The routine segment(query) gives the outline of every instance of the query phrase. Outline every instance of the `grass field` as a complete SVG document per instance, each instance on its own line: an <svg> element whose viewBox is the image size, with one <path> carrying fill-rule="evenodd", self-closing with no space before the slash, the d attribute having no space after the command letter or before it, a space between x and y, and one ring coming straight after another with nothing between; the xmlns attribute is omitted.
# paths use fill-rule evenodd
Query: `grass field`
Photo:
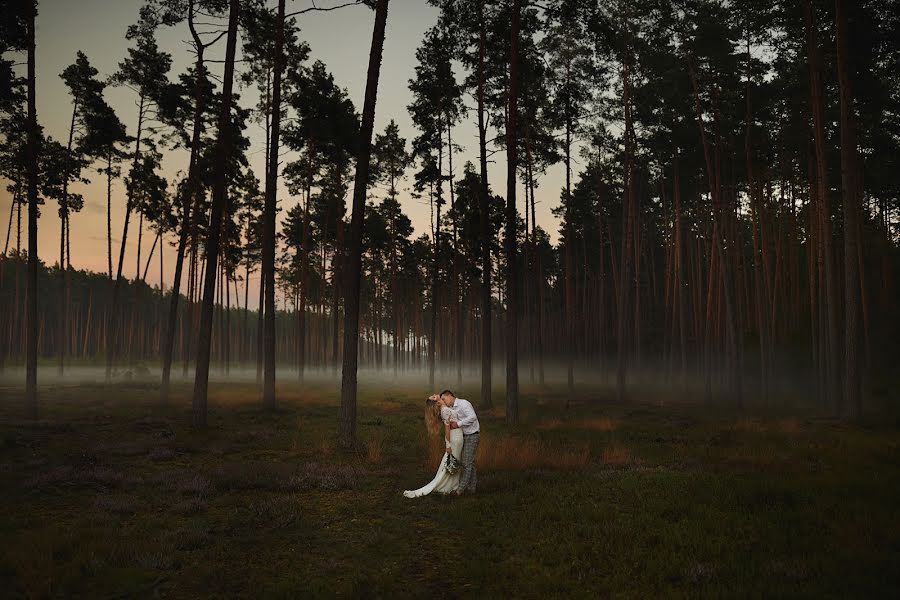
<svg viewBox="0 0 900 600"><path fill-rule="evenodd" d="M689 404L617 403L602 392L580 392L567 411L563 394L523 389L522 423L515 431L504 424L502 410L483 411L478 494L472 497L405 499L400 493L430 480L441 441L426 439L421 410L422 390L361 386L360 448L348 453L335 447L338 388L324 384L279 388L280 407L274 414L261 411L253 384L213 384L208 431L189 429L188 387L177 388L171 407L157 407L155 386L135 385L75 384L42 389L40 421L25 422L20 391L0 388L0 595L6 597L191 598L202 597L395 596L582 597L897 597L900 592L900 427L896 420L849 423L795 414L762 414Z"/></svg>

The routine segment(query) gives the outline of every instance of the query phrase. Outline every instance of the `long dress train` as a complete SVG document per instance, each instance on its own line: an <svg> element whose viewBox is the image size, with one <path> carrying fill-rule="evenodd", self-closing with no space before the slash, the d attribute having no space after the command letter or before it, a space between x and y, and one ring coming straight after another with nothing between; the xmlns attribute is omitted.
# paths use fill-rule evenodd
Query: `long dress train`
<svg viewBox="0 0 900 600"><path fill-rule="evenodd" d="M406 498L417 498L435 492L443 494L448 494L457 490L460 476L460 469L451 475L444 469L449 455L445 452L436 473L435 477L426 485L416 490L408 490L403 493ZM463 444L463 434L459 428L451 430L450 439L451 453L457 460L461 460L461 452Z"/></svg>

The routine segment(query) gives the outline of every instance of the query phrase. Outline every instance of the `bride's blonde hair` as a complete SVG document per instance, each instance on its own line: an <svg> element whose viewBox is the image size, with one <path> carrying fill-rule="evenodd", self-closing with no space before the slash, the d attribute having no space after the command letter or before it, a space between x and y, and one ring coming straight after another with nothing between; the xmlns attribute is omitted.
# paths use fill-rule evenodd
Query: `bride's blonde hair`
<svg viewBox="0 0 900 600"><path fill-rule="evenodd" d="M432 435L437 435L440 431L443 424L443 421L441 417L441 411L442 403L430 399L426 401L425 422L428 432Z"/></svg>

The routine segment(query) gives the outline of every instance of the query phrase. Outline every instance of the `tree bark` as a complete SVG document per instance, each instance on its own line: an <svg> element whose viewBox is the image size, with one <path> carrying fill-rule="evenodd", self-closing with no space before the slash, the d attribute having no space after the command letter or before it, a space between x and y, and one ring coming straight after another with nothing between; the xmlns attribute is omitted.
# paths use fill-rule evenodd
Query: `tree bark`
<svg viewBox="0 0 900 600"><path fill-rule="evenodd" d="M822 250L825 274L826 352L824 367L827 378L824 389L827 403L836 409L840 396L840 345L838 325L839 305L838 285L833 246L831 201L829 194L827 160L827 141L825 135L825 112L820 53L815 30L815 22L811 0L804 0L804 13L811 95L810 99L813 118L814 145L816 158L816 166L817 196L820 204L819 217L821 233L820 244Z"/></svg>
<svg viewBox="0 0 900 600"><path fill-rule="evenodd" d="M127 194L125 216L116 277L114 286L112 303L107 327L106 346L106 381L111 379L113 365L116 353L116 340L118 332L118 311L122 280L122 274L129 222L134 202L130 189ZM141 92L139 106L137 131L133 164L136 168L140 155L140 147L145 109L145 95Z"/></svg>
<svg viewBox="0 0 900 600"><path fill-rule="evenodd" d="M275 220L277 192L279 142L281 123L281 85L284 60L283 51L285 8L285 0L279 0L276 27L272 101L272 126L267 169L263 240L263 271L265 279L265 307L263 341L264 366L262 399L264 407L271 410L275 408L275 359L276 345L275 322L276 311L275 302L275 249L276 243Z"/></svg>
<svg viewBox="0 0 900 600"><path fill-rule="evenodd" d="M519 390L518 373L518 339L517 242L516 237L517 221L516 202L517 153L518 71L518 57L520 14L520 0L513 0L512 6L509 69L509 103L507 119L507 190L505 242L507 286L506 359L506 422L513 425L518 423L518 395Z"/></svg>
<svg viewBox="0 0 900 600"><path fill-rule="evenodd" d="M205 428L207 421L207 400L213 314L213 304L216 282L220 237L224 212L226 207L226 181L227 159L231 146L231 129L230 125L234 68L240 0L230 0L229 21L226 49L222 96L218 126L218 135L214 170L213 191L210 225L206 247L207 256L201 315L192 409L192 423L194 427Z"/></svg>
<svg viewBox="0 0 900 600"><path fill-rule="evenodd" d="M205 109L203 105L204 61L204 53L205 47L195 29L193 19L193 1L190 1L188 21L197 54L195 64L196 75L194 95L194 112L191 147L188 172L188 183L182 203L182 224L177 248L175 270L165 335L162 377L160 392L160 401L164 404L168 402L170 387L170 380L173 357L175 331L177 323L180 287L189 232L192 227L191 222L199 217L191 212L192 202L199 192L198 166L200 139L203 121L202 116Z"/></svg>
<svg viewBox="0 0 900 600"><path fill-rule="evenodd" d="M37 363L38 341L37 288L38 256L37 237L38 197L38 130L37 126L35 85L36 81L35 40L36 0L29 0L29 14L27 20L27 81L26 167L28 203L28 266L26 296L26 323L27 331L26 354L26 413L30 418L37 419Z"/></svg>
<svg viewBox="0 0 900 600"><path fill-rule="evenodd" d="M845 411L853 411L857 417L862 413L860 384L860 303L861 287L860 283L859 238L861 205L857 185L858 152L856 138L856 127L853 105L852 85L848 66L849 56L847 9L844 0L836 0L837 48L837 66L840 94L841 134L841 164L844 230L844 297L845 303L844 388L843 401Z"/></svg>
<svg viewBox="0 0 900 600"><path fill-rule="evenodd" d="M370 53L357 159L351 223L347 242L348 254L346 263L343 362L341 401L339 428L339 443L347 449L355 444L356 436L357 373L358 361L360 293L362 269L362 244L367 183L369 175L372 135L388 8L388 0L378 0L375 11L375 22Z"/></svg>
<svg viewBox="0 0 900 600"><path fill-rule="evenodd" d="M479 9L479 66L477 100L478 106L477 111L478 119L481 189L479 223L481 235L481 266L482 270L481 309L481 405L488 409L492 407L492 343L491 334L492 308L491 277L492 273L491 244L492 239L490 223L490 196L488 179L487 160L484 86L485 82L485 55L486 37L484 15L485 0L481 0L478 5Z"/></svg>

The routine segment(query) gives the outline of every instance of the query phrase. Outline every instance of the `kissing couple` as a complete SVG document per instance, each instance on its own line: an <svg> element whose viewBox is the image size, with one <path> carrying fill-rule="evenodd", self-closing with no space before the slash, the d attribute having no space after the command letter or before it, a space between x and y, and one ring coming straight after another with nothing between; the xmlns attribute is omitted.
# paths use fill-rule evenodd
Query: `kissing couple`
<svg viewBox="0 0 900 600"><path fill-rule="evenodd" d="M415 498L427 495L433 492L458 496L464 493L472 493L476 492L477 476L475 465L475 457L480 437L480 428L478 419L472 404L467 400L455 397L452 391L446 389L439 394L432 395L426 401L425 423L430 434L435 435L441 431L443 424L445 452L433 480L417 490L408 490L403 493L406 498Z"/></svg>

